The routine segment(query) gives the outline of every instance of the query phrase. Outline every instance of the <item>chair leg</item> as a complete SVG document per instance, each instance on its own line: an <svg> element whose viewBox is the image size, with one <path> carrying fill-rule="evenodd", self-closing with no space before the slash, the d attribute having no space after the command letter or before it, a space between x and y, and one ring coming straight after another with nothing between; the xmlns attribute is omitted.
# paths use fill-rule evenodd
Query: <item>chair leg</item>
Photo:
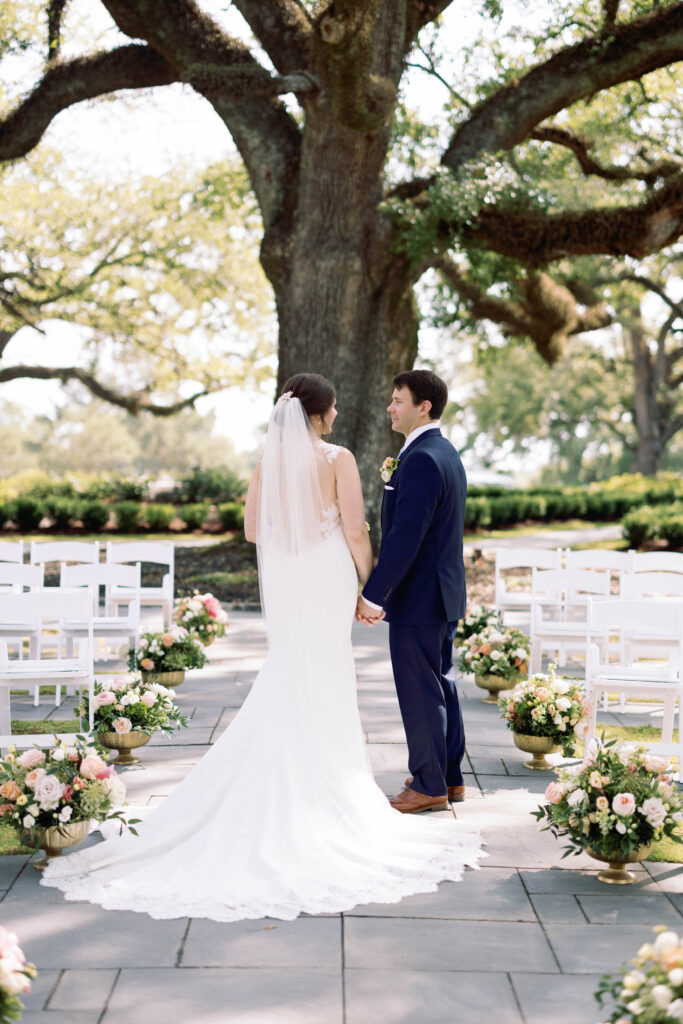
<svg viewBox="0 0 683 1024"><path fill-rule="evenodd" d="M38 708L40 701L40 685L36 685L34 688L34 693L33 706Z"/></svg>
<svg viewBox="0 0 683 1024"><path fill-rule="evenodd" d="M531 675L541 672L542 660L542 654L540 638L534 638L531 645L529 664L529 669L530 675Z"/></svg>

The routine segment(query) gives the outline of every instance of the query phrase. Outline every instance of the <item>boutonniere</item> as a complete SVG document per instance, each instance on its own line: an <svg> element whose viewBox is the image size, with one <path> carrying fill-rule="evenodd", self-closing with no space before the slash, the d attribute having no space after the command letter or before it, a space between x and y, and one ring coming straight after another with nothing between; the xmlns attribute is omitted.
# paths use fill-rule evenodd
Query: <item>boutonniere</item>
<svg viewBox="0 0 683 1024"><path fill-rule="evenodd" d="M383 462L380 468L380 472L381 478L385 483L389 482L393 474L399 466L399 460L388 456Z"/></svg>

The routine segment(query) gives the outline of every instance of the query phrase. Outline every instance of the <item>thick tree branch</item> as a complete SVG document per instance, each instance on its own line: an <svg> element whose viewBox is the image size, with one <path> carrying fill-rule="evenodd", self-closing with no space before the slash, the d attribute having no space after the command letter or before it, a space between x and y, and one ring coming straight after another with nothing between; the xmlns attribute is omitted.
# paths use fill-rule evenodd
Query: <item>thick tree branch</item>
<svg viewBox="0 0 683 1024"><path fill-rule="evenodd" d="M309 66L309 52L312 35L312 28L303 11L290 0L234 0L234 5L241 13L268 54L276 69L285 76Z"/></svg>
<svg viewBox="0 0 683 1024"><path fill-rule="evenodd" d="M578 308L576 298L570 289L553 280L545 273L531 274L517 282L524 298L521 303L491 295L465 278L454 262L447 257L442 257L434 265L465 302L470 312L478 319L487 319L502 326L506 333L531 338L543 359L550 364L556 362L564 353L569 336L608 326L612 320L604 302L599 299L582 313Z"/></svg>
<svg viewBox="0 0 683 1024"><path fill-rule="evenodd" d="M578 213L548 214L534 211L524 212L486 205L468 225L444 225L444 232L460 230L465 239L503 255L518 259L534 267L566 256L595 255L633 256L639 259L671 244L683 234L683 174L669 180L641 204L614 208L598 208Z"/></svg>
<svg viewBox="0 0 683 1024"><path fill-rule="evenodd" d="M664 444L670 440L676 433L683 429L683 414L680 414L672 419L662 432L662 439Z"/></svg>
<svg viewBox="0 0 683 1024"><path fill-rule="evenodd" d="M179 77L197 82L196 86L206 97L227 126L244 160L263 215L266 231L286 214L297 179L300 144L300 130L280 101L269 95L253 95L249 82L258 77L269 76L241 41L231 38L192 0L164 0L164 4L149 2L132 3L128 0L102 0L105 6L121 30L130 35L142 37L174 67ZM224 76L211 76L211 69L227 67L240 70L245 77L239 87L226 94Z"/></svg>
<svg viewBox="0 0 683 1024"><path fill-rule="evenodd" d="M406 49L422 28L434 21L449 7L453 0L409 0L408 7L408 28L406 44Z"/></svg>
<svg viewBox="0 0 683 1024"><path fill-rule="evenodd" d="M598 38L592 37L559 52L518 79L513 80L475 108L471 116L459 127L442 159L444 165L456 173L468 162L484 154L510 149L528 138L533 129L543 121L580 100L625 81L637 79L650 72L683 59L683 3L662 8L648 17L615 27L609 35Z"/></svg>
<svg viewBox="0 0 683 1024"><path fill-rule="evenodd" d="M185 408L193 405L199 398L211 393L205 389L189 397L167 405L160 405L151 401L143 394L124 395L99 381L94 375L79 367L52 367L18 365L0 369L0 384L17 379L60 380L64 383L75 380L84 385L92 394L133 414L146 411L158 416L171 416Z"/></svg>
<svg viewBox="0 0 683 1024"><path fill-rule="evenodd" d="M595 175L607 180L618 181L641 180L651 187L661 178L670 177L681 172L681 165L679 161L671 160L661 160L654 163L646 170L635 170L628 167L614 166L603 166L591 157L589 151L592 146L592 142L554 125L536 129L528 136L533 140L552 143L565 147L574 153L584 175Z"/></svg>
<svg viewBox="0 0 683 1024"><path fill-rule="evenodd" d="M618 279L622 281L631 281L638 284L657 295L663 300L676 315L676 318L683 318L683 304L677 302L670 297L662 285L642 274L627 272L620 274Z"/></svg>
<svg viewBox="0 0 683 1024"><path fill-rule="evenodd" d="M62 16L68 0L48 0L47 8L48 30L48 46L47 61L52 61L58 58L61 45L61 24Z"/></svg>
<svg viewBox="0 0 683 1024"><path fill-rule="evenodd" d="M0 121L0 160L12 160L25 155L36 145L55 116L74 104L122 89L134 89L165 85L178 80L178 74L165 59L148 46L137 44L130 44L106 53L51 64L36 87L13 111Z"/></svg>

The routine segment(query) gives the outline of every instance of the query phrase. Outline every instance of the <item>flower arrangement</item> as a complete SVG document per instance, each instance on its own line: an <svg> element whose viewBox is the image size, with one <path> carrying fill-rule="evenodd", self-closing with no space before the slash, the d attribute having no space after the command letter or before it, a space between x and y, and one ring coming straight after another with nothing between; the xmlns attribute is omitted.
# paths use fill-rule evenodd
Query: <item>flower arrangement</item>
<svg viewBox="0 0 683 1024"><path fill-rule="evenodd" d="M201 595L196 590L193 596L187 596L176 600L174 605L173 620L198 637L204 645L210 644L215 638L224 636L230 620L216 597L209 593Z"/></svg>
<svg viewBox="0 0 683 1024"><path fill-rule="evenodd" d="M455 640L456 645L461 646L465 640L489 626L493 626L499 631L503 630L501 613L494 609L475 604L467 606L465 617L458 622Z"/></svg>
<svg viewBox="0 0 683 1024"><path fill-rule="evenodd" d="M20 1017L23 1006L18 997L19 993L26 993L30 991L30 980L35 978L37 973L34 965L26 962L24 954L18 944L17 936L0 925L0 1024L9 1024Z"/></svg>
<svg viewBox="0 0 683 1024"><path fill-rule="evenodd" d="M573 757L577 739L585 737L588 727L586 719L588 709L580 682L555 677L555 666L551 664L548 674L539 673L519 683L499 699L500 713L509 729L518 734L547 737L562 747L563 754L567 757Z"/></svg>
<svg viewBox="0 0 683 1024"><path fill-rule="evenodd" d="M148 736L159 730L169 735L182 726L187 726L187 720L174 702L174 691L156 682L142 680L139 673L132 673L105 683L95 682L93 715L95 733L116 733L124 735L133 731L141 732ZM86 720L89 712L89 695L84 693L75 711L76 716Z"/></svg>
<svg viewBox="0 0 683 1024"><path fill-rule="evenodd" d="M383 461L380 467L380 475L382 480L386 483L390 481L393 474L399 466L399 460L391 457L386 457Z"/></svg>
<svg viewBox="0 0 683 1024"><path fill-rule="evenodd" d="M565 856L587 850L604 859L624 861L639 849L666 836L681 842L675 832L683 817L683 800L671 782L672 768L666 759L649 755L643 746L596 739L592 741L582 764L570 766L559 771L557 782L551 782L545 792L547 804L533 813L539 822L546 820L543 829L568 840Z"/></svg>
<svg viewBox="0 0 683 1024"><path fill-rule="evenodd" d="M676 1021L683 1021L683 938L659 925L654 929L658 934L654 942L642 945L629 968L624 968L618 978L604 975L595 994L601 1006L608 996L614 1001L615 1007L610 1020L614 1024L671 1024Z"/></svg>
<svg viewBox="0 0 683 1024"><path fill-rule="evenodd" d="M128 667L132 670L140 669L146 672L160 673L202 668L207 660L203 645L197 636L193 635L184 626L174 625L163 632L157 633L148 632L141 635L135 648L128 651Z"/></svg>
<svg viewBox="0 0 683 1024"><path fill-rule="evenodd" d="M477 675L496 675L508 680L527 672L530 646L529 638L518 630L504 627L498 623L492 623L466 638L461 646L465 663Z"/></svg>
<svg viewBox="0 0 683 1024"><path fill-rule="evenodd" d="M18 755L15 747L10 746L6 755L0 761L0 817L14 824L37 844L40 829L53 827L62 828L72 822L95 820L100 822L110 818L121 818L121 811L117 810L125 800L125 785L112 766L107 764L94 747L87 744L84 738L76 737L73 746L56 738L55 746L50 749L29 748Z"/></svg>

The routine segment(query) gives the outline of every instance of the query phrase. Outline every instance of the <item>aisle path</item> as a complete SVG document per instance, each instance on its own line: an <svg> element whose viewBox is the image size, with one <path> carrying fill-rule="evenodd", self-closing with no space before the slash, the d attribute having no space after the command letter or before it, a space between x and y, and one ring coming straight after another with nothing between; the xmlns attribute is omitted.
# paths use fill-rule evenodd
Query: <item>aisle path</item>
<svg viewBox="0 0 683 1024"><path fill-rule="evenodd" d="M593 1024L601 1019L592 995L600 975L632 956L657 922L683 929L683 869L675 864L638 867L639 883L622 889L597 883L595 864L586 856L562 861L560 846L546 833L539 833L530 814L549 779L527 770L492 706L484 705L473 683L461 685L468 741L467 802L457 807L458 820L482 827L489 856L480 870L467 872L462 883L443 883L438 893L414 896L396 905L362 906L342 915L220 924L201 920L153 921L146 916L64 901L58 890L41 888L27 857L0 858L1 924L18 934L26 954L40 968L22 1024L362 1024ZM173 741L155 740L141 752L142 764L124 771L132 803L154 803L167 795L228 724L248 692L266 649L261 616L237 611L229 636L211 647L209 667L190 676L177 695L184 711L192 716L191 725ZM386 625L371 630L354 626L360 709L373 766L384 792L396 792L406 773L406 755L388 663Z"/></svg>

